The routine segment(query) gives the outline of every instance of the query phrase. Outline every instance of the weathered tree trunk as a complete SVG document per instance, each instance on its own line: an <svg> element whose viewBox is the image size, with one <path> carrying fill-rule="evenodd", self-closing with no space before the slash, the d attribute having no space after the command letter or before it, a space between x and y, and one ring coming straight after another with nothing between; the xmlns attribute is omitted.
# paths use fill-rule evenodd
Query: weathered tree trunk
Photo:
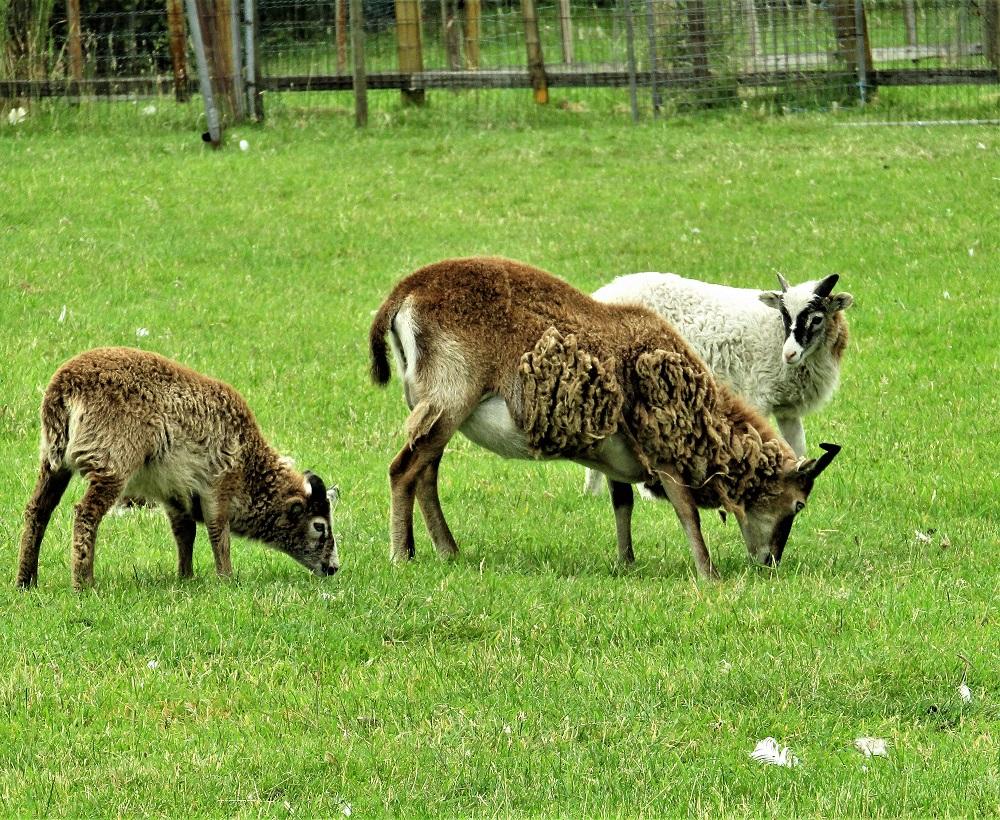
<svg viewBox="0 0 1000 820"><path fill-rule="evenodd" d="M237 118L240 109L237 100L236 84L234 80L234 64L232 48L231 0L195 0L211 78L216 104L221 115L231 122Z"/></svg>

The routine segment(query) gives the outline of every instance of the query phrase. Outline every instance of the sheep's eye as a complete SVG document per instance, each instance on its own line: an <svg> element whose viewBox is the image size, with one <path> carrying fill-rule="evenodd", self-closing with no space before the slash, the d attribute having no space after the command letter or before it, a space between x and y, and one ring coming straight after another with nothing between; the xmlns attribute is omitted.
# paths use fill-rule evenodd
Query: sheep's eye
<svg viewBox="0 0 1000 820"><path fill-rule="evenodd" d="M817 314L813 316L810 320L810 325L814 327L818 326L822 322L823 318L822 316Z"/></svg>
<svg viewBox="0 0 1000 820"><path fill-rule="evenodd" d="M795 514L799 513L805 506L805 502L800 500L795 502Z"/></svg>
<svg viewBox="0 0 1000 820"><path fill-rule="evenodd" d="M305 505L300 501L293 501L288 508L288 513L290 517L295 518L299 517L305 512Z"/></svg>

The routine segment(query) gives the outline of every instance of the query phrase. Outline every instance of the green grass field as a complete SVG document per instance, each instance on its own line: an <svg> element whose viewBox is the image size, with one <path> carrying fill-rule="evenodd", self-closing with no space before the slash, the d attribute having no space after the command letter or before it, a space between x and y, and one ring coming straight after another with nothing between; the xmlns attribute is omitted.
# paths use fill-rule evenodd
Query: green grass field
<svg viewBox="0 0 1000 820"><path fill-rule="evenodd" d="M0 585L0 813L7 815L775 815L971 815L1000 813L1000 682L998 649L1000 234L1000 135L995 129L837 130L828 119L740 120L640 126L567 113L510 129L450 128L430 115L360 134L345 115L302 114L287 108L263 127L233 130L251 149L203 150L193 129L143 118L113 128L57 120L0 128L0 537L6 557ZM659 269L745 286L772 287L776 270L795 281L836 272L855 299L841 392L805 425L810 443L840 442L843 453L817 484L776 573L749 565L737 528L705 514L703 527L724 581L700 583L671 508L637 504L635 569L618 569L610 503L581 496L582 471L572 465L508 463L457 438L442 462L441 498L463 553L451 565L439 561L418 519L417 561L400 568L388 564L386 465L401 445L405 410L398 381L382 392L367 383L367 331L372 313L395 280L425 262L483 252L529 260L588 290L623 272ZM38 589L25 593L13 588L21 514L35 478L40 394L57 365L80 350L105 344L141 345L238 386L274 444L343 489L335 522L344 569L325 580L250 541L233 544L234 581L216 579L204 530L198 532L195 581L179 583L169 525L156 509L106 518L98 542L95 591L71 592L69 558L74 481L44 540ZM748 755L766 735L790 746L802 761L796 769L763 766ZM852 744L866 734L888 740L888 757L865 759ZM964 673L973 699L958 696Z"/></svg>

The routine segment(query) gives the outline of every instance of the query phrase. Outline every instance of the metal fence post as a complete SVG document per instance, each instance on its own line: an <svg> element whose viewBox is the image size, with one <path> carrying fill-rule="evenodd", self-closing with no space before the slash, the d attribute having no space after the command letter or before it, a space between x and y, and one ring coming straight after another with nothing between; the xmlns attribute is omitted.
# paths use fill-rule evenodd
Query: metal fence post
<svg viewBox="0 0 1000 820"><path fill-rule="evenodd" d="M865 39L866 29L864 18L863 0L854 0L855 33L856 53L858 78L859 98L861 106L866 105L867 89L867 73Z"/></svg>
<svg viewBox="0 0 1000 820"><path fill-rule="evenodd" d="M656 42L654 0L646 0L646 14L647 32L649 43L649 63L652 105L654 119L660 115L662 106L662 96L659 89L658 76L658 60Z"/></svg>
<svg viewBox="0 0 1000 820"><path fill-rule="evenodd" d="M259 27L256 0L244 0L244 15L246 92L249 116L256 121L261 121L264 117L262 90L259 83L259 69L257 32Z"/></svg>
<svg viewBox="0 0 1000 820"><path fill-rule="evenodd" d="M197 4L197 0L186 0L189 26L196 58L200 89L203 96L206 112L208 140L215 149L221 145L221 126L219 114L214 96Z"/></svg>
<svg viewBox="0 0 1000 820"><path fill-rule="evenodd" d="M629 91L630 99L631 115L633 123L638 123L639 119L637 92L637 73L633 16L631 0L623 0L625 17Z"/></svg>

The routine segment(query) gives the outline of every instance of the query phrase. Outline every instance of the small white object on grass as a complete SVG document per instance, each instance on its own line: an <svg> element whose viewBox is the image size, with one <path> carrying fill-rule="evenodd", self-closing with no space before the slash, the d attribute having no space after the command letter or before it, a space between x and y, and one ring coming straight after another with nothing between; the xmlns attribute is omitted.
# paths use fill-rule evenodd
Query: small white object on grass
<svg viewBox="0 0 1000 820"><path fill-rule="evenodd" d="M58 320L59 323L63 323L65 321L67 313L67 306L64 304L60 313Z"/></svg>
<svg viewBox="0 0 1000 820"><path fill-rule="evenodd" d="M141 327L136 329L136 338L142 338L150 336L150 332L146 327Z"/></svg>
<svg viewBox="0 0 1000 820"><path fill-rule="evenodd" d="M10 110L8 113L8 121L11 126L15 126L23 122L27 116L27 110L23 107L18 107Z"/></svg>
<svg viewBox="0 0 1000 820"><path fill-rule="evenodd" d="M768 737L758 742L750 757L755 760L769 764L785 767L796 767L800 761L791 751L789 747L781 747L773 737Z"/></svg>
<svg viewBox="0 0 1000 820"><path fill-rule="evenodd" d="M342 812L345 817L350 817L352 813L352 806L348 803L342 807Z"/></svg>
<svg viewBox="0 0 1000 820"><path fill-rule="evenodd" d="M972 702L972 692L969 686L963 681L959 688L960 697L963 703L968 704Z"/></svg>
<svg viewBox="0 0 1000 820"><path fill-rule="evenodd" d="M247 151L249 148L249 142L245 139L241 139L239 142L239 147L241 151Z"/></svg>
<svg viewBox="0 0 1000 820"><path fill-rule="evenodd" d="M878 756L887 756L887 745L885 740L881 738L871 737L859 737L854 742L855 747L867 757Z"/></svg>
<svg viewBox="0 0 1000 820"><path fill-rule="evenodd" d="M150 104L145 106L142 110L143 115L148 116L154 115L157 110L155 105Z"/></svg>
<svg viewBox="0 0 1000 820"><path fill-rule="evenodd" d="M147 663L147 667L151 670L155 670L158 668L159 664L157 660L153 659Z"/></svg>

